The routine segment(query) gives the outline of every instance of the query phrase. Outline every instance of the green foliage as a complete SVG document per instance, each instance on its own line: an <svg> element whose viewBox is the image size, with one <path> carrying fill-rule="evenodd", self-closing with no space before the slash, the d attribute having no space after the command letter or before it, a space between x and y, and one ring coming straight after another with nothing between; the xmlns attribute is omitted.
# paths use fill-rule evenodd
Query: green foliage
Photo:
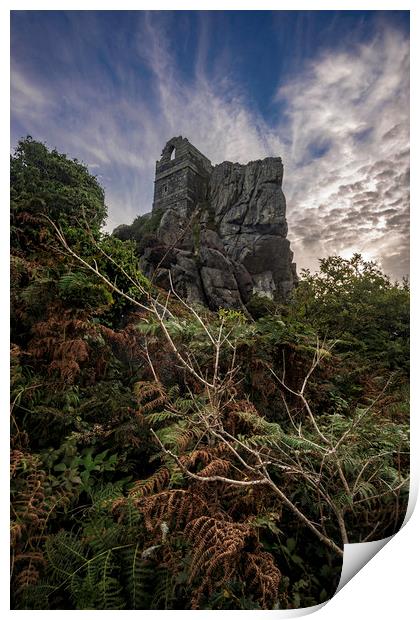
<svg viewBox="0 0 420 620"><path fill-rule="evenodd" d="M408 370L409 344L409 290L407 282L393 284L374 262L364 261L360 254L354 254L350 260L335 256L320 260L320 271L311 275L308 270L304 270L300 283L295 292L293 312L314 327L317 331L331 339L337 338L340 350L355 353L376 363L394 369Z"/></svg>
<svg viewBox="0 0 420 620"><path fill-rule="evenodd" d="M107 236L99 230L105 214L102 190L84 166L28 138L20 143L12 160L12 330L11 385L12 608L22 609L280 609L319 604L334 593L341 571L341 558L305 524L275 490L279 490L340 549L344 538L337 514L342 516L350 543L379 538L393 534L401 524L408 498L408 285L392 284L377 266L356 255L349 261L336 257L322 260L318 274L304 273L290 306L253 298L248 309L254 320L232 308L213 313L197 307L194 313L172 299L163 323L116 293L75 260L58 252L44 214L58 222L73 249L131 298L144 303L160 295L138 269L136 255L159 226L161 213L138 217L132 225ZM272 484L249 484L266 469Z"/></svg>
<svg viewBox="0 0 420 620"><path fill-rule="evenodd" d="M113 297L107 288L91 281L86 274L79 272L71 272L61 276L58 285L58 290L60 298L68 305L76 308L81 307L101 312L113 304Z"/></svg>
<svg viewBox="0 0 420 620"><path fill-rule="evenodd" d="M122 241L126 241L131 240L135 242L136 251L138 255L141 255L149 242L156 239L155 234L159 227L164 211L158 209L149 213L142 215L136 217L131 225L122 224L115 228L112 235Z"/></svg>
<svg viewBox="0 0 420 620"><path fill-rule="evenodd" d="M91 250L88 259L91 265L94 258L99 269L109 280L133 299L144 302L144 294L140 292L139 287L144 291L151 291L151 284L147 277L139 270L135 252L135 243L131 241L122 241L114 236L103 233L100 238L98 243L100 251L93 254ZM111 290L112 305L108 306L108 310L102 313L102 323L111 326L117 326L125 316L137 309L135 305L119 294ZM98 287L99 281L89 274L89 279Z"/></svg>
<svg viewBox="0 0 420 620"><path fill-rule="evenodd" d="M29 137L20 140L14 154L11 158L11 192L12 236L24 251L26 251L25 242L37 243L43 238L35 228L22 230L22 222L35 222L43 215L48 215L64 228L73 242L77 240L81 242L84 236L80 224L83 216L94 235L98 235L107 213L104 203L104 191L84 165L75 160L71 160L54 150L49 151L47 147Z"/></svg>
<svg viewBox="0 0 420 620"><path fill-rule="evenodd" d="M232 327L238 325L244 325L247 321L245 315L240 311L232 309L224 309L222 308L218 310L218 316L219 320L227 325Z"/></svg>
<svg viewBox="0 0 420 620"><path fill-rule="evenodd" d="M117 463L117 454L108 455L108 449L94 455L94 447L89 447L79 451L74 441L70 440L65 442L58 450L49 449L42 454L44 464L51 472L51 480L52 486L59 485L66 489L75 491L77 493L84 491L90 493L98 480L103 480L103 476L104 472L115 471Z"/></svg>
<svg viewBox="0 0 420 620"><path fill-rule="evenodd" d="M255 319L259 319L265 316L274 315L280 312L280 308L279 304L269 298L265 296L259 295L253 295L247 304L247 309L251 316Z"/></svg>
<svg viewBox="0 0 420 620"><path fill-rule="evenodd" d="M116 564L114 557L114 549L111 548L92 556L79 538L69 532L61 531L57 535L49 537L45 547L49 570L48 575L51 588L50 596L57 590L65 589L69 591L70 597L76 609L119 609L124 608L124 601L121 595L122 589L115 575Z"/></svg>

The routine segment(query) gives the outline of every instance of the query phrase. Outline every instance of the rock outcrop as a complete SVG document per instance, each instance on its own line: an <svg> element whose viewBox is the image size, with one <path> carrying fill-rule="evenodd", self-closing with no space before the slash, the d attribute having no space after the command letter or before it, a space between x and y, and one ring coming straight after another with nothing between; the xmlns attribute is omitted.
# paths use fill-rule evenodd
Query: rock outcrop
<svg viewBox="0 0 420 620"><path fill-rule="evenodd" d="M243 165L225 162L215 167L210 178L210 203L218 229L227 253L236 262L245 267L252 279L254 293L272 298L285 299L292 289L296 280L296 273L289 241L287 240L286 203L282 189L283 169L281 158L268 158Z"/></svg>
<svg viewBox="0 0 420 620"><path fill-rule="evenodd" d="M155 235L142 251L140 265L144 272L158 284L166 288L173 286L177 293L191 302L198 302L215 309L222 307L243 308L254 294L285 301L297 282L296 269L287 236L286 203L282 189L283 169L281 158L268 158L243 165L227 161L215 166L186 139L179 137L168 141L156 166L156 175L153 214L161 216Z"/></svg>

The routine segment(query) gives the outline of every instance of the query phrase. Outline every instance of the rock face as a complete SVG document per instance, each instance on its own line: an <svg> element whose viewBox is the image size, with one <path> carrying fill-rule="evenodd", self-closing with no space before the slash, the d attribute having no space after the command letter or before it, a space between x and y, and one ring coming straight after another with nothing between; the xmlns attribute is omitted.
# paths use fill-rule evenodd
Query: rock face
<svg viewBox="0 0 420 620"><path fill-rule="evenodd" d="M285 300L297 282L296 269L287 236L286 203L282 189L283 169L281 158L268 158L243 165L227 162L215 166L186 139L179 137L170 140L163 150L161 158L156 164L156 174L153 212L162 214L155 241L144 249L140 267L157 283L167 288L172 285L178 294L190 301L202 303L213 309L222 307L243 308L253 295L261 295L277 300Z"/></svg>
<svg viewBox="0 0 420 620"><path fill-rule="evenodd" d="M296 275L289 243L287 239L286 202L282 189L283 169L281 158L267 158L243 165L226 162L214 167L210 180L210 202L219 231L227 253L235 261L244 266L252 278L254 293L274 298L286 298L294 286Z"/></svg>

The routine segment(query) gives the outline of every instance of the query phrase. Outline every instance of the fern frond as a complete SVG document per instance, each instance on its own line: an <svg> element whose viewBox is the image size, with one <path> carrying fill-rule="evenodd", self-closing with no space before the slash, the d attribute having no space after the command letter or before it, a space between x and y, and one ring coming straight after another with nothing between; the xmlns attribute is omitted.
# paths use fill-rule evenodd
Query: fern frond
<svg viewBox="0 0 420 620"><path fill-rule="evenodd" d="M201 437L203 431L198 427L191 427L191 424L189 420L183 420L170 426L157 430L156 433L160 440L166 447L179 453L185 452L191 444Z"/></svg>
<svg viewBox="0 0 420 620"><path fill-rule="evenodd" d="M62 530L58 534L48 537L45 544L45 551L48 562L48 570L51 575L53 583L61 583L66 578L70 577L74 571L87 561L84 551L84 547L79 538L70 532Z"/></svg>
<svg viewBox="0 0 420 620"><path fill-rule="evenodd" d="M113 574L114 565L113 564L113 550L109 549L107 553L99 556L97 560L99 580L98 587L99 594L98 599L99 604L97 608L100 609L124 609L125 605L124 599L122 595L122 589L118 580Z"/></svg>
<svg viewBox="0 0 420 620"><path fill-rule="evenodd" d="M80 272L69 272L69 273L62 275L58 283L58 287L60 292L64 294L68 293L70 291L72 292L84 286L89 283L89 281L86 275Z"/></svg>
<svg viewBox="0 0 420 620"><path fill-rule="evenodd" d="M113 547L117 546L123 542L122 537L124 533L123 529L116 523L112 519L109 515L96 515L93 519L85 524L83 530L85 538L95 555L102 553Z"/></svg>
<svg viewBox="0 0 420 620"><path fill-rule="evenodd" d="M196 398L177 397L173 402L174 408L182 414L187 414L193 411L200 403L202 399Z"/></svg>
<svg viewBox="0 0 420 620"><path fill-rule="evenodd" d="M107 508L110 502L118 497L122 494L125 482L124 480L122 480L112 483L108 483L105 485L97 485L90 493L92 504L92 509L101 509Z"/></svg>
<svg viewBox="0 0 420 620"><path fill-rule="evenodd" d="M281 576L275 565L271 554L262 551L255 534L250 525L213 518L204 515L192 521L186 528L186 536L193 549L191 556L189 583L194 584L197 580L201 584L195 589L192 599L192 608L197 609L203 596L211 596L226 583L236 579L253 583L256 597L264 607L273 606L277 598L277 594Z"/></svg>
<svg viewBox="0 0 420 620"><path fill-rule="evenodd" d="M70 576L66 584L76 609L102 609L107 610L124 609L126 605L122 593L122 588L118 577L119 573L118 565L114 563L113 548L108 550L95 556L79 568L84 570L74 571Z"/></svg>
<svg viewBox="0 0 420 620"><path fill-rule="evenodd" d="M244 577L247 584L247 588L259 602L263 609L274 609L279 596L279 587L281 578L281 574L274 562L273 556L269 553L264 551L246 552L244 560Z"/></svg>
<svg viewBox="0 0 420 620"><path fill-rule="evenodd" d="M155 427L155 425L170 421L172 422L176 420L180 417L177 413L165 410L163 411L150 413L145 416L145 420L153 427Z"/></svg>
<svg viewBox="0 0 420 620"><path fill-rule="evenodd" d="M153 596L151 602L151 609L174 609L173 604L176 600L175 593L175 580L175 576L169 569L162 567L155 572L155 578L153 586Z"/></svg>
<svg viewBox="0 0 420 620"><path fill-rule="evenodd" d="M17 608L24 610L46 610L50 609L49 599L49 595L53 588L53 587L47 584L39 583L35 585L30 584L22 590L14 593L19 595L19 602Z"/></svg>
<svg viewBox="0 0 420 620"><path fill-rule="evenodd" d="M183 489L173 489L175 490L161 492L150 496L143 497L136 501L137 508L143 515L146 528L149 532L154 533L159 530L160 526L164 522L174 530L179 530L192 519L207 512L207 504L199 495ZM114 506L115 511L121 510L122 500L117 500Z"/></svg>
<svg viewBox="0 0 420 620"><path fill-rule="evenodd" d="M138 401L140 413L144 414L162 406L167 402L167 394L163 385L155 381L139 381L134 386L134 393Z"/></svg>
<svg viewBox="0 0 420 620"><path fill-rule="evenodd" d="M140 480L135 482L129 491L129 496L136 497L141 497L162 491L167 485L170 479L170 473L167 467L162 467L146 480Z"/></svg>
<svg viewBox="0 0 420 620"><path fill-rule="evenodd" d="M213 460L201 470L197 472L198 475L203 477L220 475L218 476L226 476L233 465L229 461L222 459Z"/></svg>
<svg viewBox="0 0 420 620"><path fill-rule="evenodd" d="M377 494L377 490L374 484L370 482L365 481L361 481L358 485L353 497L358 498L367 499Z"/></svg>
<svg viewBox="0 0 420 620"><path fill-rule="evenodd" d="M131 609L145 609L149 608L151 592L153 589L156 573L154 564L148 558L144 558L143 550L138 543L132 547L121 550L121 562L125 588L129 598L129 605L126 606Z"/></svg>

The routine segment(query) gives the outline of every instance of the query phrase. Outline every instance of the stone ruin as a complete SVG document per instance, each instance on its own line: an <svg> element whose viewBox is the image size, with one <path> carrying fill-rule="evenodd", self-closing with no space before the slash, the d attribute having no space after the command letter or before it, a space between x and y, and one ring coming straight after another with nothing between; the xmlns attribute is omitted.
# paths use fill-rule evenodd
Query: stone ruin
<svg viewBox="0 0 420 620"><path fill-rule="evenodd" d="M176 292L191 303L202 303L213 309L223 307L243 309L254 294L285 302L297 281L296 268L287 238L286 203L282 189L283 165L280 157L270 157L243 165L226 161L215 166L186 139L179 136L168 141L156 166L156 173L152 216L161 217L154 242L144 249L140 262L141 269L157 284L165 288L173 286Z"/></svg>

